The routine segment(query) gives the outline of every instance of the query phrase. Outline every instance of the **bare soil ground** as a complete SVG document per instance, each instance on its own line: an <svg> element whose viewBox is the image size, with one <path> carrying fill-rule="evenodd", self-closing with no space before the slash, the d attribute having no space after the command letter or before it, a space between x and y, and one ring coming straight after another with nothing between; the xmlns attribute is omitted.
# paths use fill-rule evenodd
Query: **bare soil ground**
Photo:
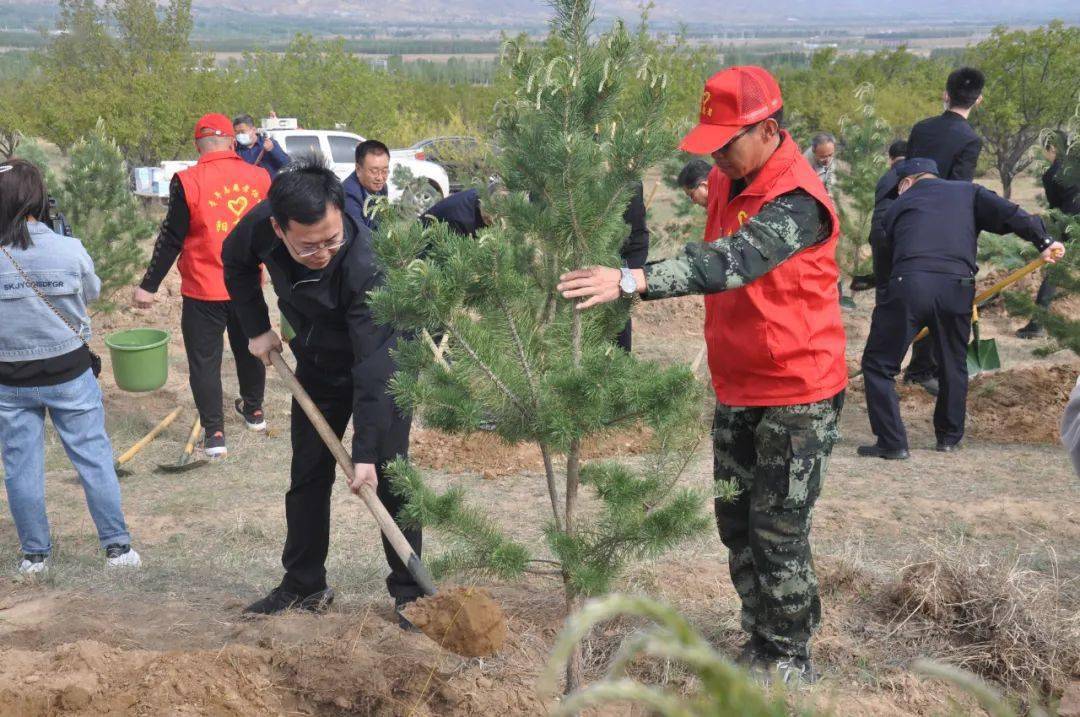
<svg viewBox="0 0 1080 717"><path fill-rule="evenodd" d="M295 615L255 621L240 620L240 609L277 583L284 530L283 497L288 481L288 396L275 377L268 381L269 436L249 433L230 415L228 459L192 473L159 476L153 466L175 461L194 413L187 389L174 275L156 308L143 316L125 311L97 320L98 337L123 326L154 325L173 331L170 380L162 390L143 395L124 394L113 385L108 363L102 380L117 454L178 404L187 408L183 416L130 464L136 474L122 480L127 518L146 565L135 573L106 573L85 502L54 434L47 434L48 504L55 545L52 573L44 582L20 581L12 574L19 546L5 506L0 512L0 552L13 568L0 576L0 715L544 715L550 706L533 688L564 617L559 585L544 577L487 586L507 615L506 646L492 658L461 659L423 637L397 629L383 585L385 566L375 524L345 489L335 494L328 572L339 598L326 616ZM1080 485L1056 440L1056 426L1080 362L1061 352L1037 359L1031 351L1046 342L1021 342L1011 335L1021 322L998 312L985 317L984 334L998 338L1006 368L972 383L969 434L960 453L933 452L932 402L918 390L903 389L903 407L913 442L913 459L901 464L856 458L855 446L871 439L859 379L852 382L843 417L843 438L834 452L815 518L814 540L822 587L824 621L814 649L825 678L806 698L838 715L972 714L974 705L942 684L916 676L907 667L919 655L964 662L973 652L932 613L904 601L911 595L911 566L962 549L980 565L1019 571L1049 590L1053 609L1074 617L1080 607ZM548 506L539 456L530 449L505 447L489 435L451 437L417 426L412 454L438 487L459 484L518 538L540 545ZM678 607L716 646L733 653L740 643L737 599L727 577L726 552L714 532L631 571L621 589L656 596ZM650 360L692 362L701 347L701 299L691 298L637 307L634 350ZM586 650L587 676L594 679L635 623L616 620L594 635ZM856 365L865 340L873 297L864 292L847 314L849 364ZM615 454L633 462L645 441L632 431L606 437L590 450L594 456ZM637 665L638 675L679 688L692 684L677 664ZM705 441L686 479L708 490L712 463ZM1076 633L1052 632L1060 650L1075 648ZM1058 692L1078 677L1065 668L1048 689ZM233 363L226 359L226 396L236 390ZM439 553L439 536L429 535L424 550Z"/></svg>

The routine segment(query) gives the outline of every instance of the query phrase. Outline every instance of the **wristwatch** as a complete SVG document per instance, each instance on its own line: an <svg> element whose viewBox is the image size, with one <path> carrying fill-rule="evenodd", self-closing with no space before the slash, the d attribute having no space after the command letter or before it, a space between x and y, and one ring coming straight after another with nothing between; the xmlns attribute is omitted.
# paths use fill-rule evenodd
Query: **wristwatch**
<svg viewBox="0 0 1080 717"><path fill-rule="evenodd" d="M621 270L621 278L619 284L620 289L624 297L628 298L637 295L637 283L630 268L623 267Z"/></svg>

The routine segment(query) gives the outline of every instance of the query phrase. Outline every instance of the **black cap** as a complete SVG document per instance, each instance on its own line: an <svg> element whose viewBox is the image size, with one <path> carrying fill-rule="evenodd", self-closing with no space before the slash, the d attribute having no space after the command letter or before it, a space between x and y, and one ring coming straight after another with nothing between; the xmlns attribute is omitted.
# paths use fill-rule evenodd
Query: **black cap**
<svg viewBox="0 0 1080 717"><path fill-rule="evenodd" d="M897 163L894 168L898 178L902 179L910 176L927 173L939 176L939 169L935 160L927 158L910 158Z"/></svg>

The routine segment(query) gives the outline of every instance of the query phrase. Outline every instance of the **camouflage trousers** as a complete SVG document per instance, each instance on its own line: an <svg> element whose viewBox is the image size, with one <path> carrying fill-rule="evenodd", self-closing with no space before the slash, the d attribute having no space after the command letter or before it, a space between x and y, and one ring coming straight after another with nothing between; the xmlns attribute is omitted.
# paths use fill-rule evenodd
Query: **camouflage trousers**
<svg viewBox="0 0 1080 717"><path fill-rule="evenodd" d="M742 603L741 621L743 629L775 654L809 658L809 640L820 619L820 602L809 542L812 508L818 496L833 445L839 437L838 426L845 395L843 391L832 398L810 404L770 407L733 407L717 404L713 428L715 480L728 482L737 492L720 489L714 507L721 540L729 550L729 572Z"/></svg>

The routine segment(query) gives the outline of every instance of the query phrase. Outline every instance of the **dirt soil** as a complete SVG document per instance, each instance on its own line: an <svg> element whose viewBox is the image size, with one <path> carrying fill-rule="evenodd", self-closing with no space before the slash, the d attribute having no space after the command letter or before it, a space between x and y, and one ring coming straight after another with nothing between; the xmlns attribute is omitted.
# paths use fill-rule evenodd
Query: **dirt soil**
<svg viewBox="0 0 1080 717"><path fill-rule="evenodd" d="M277 377L268 377L266 408L270 434L247 433L236 415L227 415L228 459L176 477L154 474L155 464L175 462L194 416L179 328L178 282L173 272L151 313L124 311L95 320L95 346L106 355L102 384L116 454L128 446L179 404L185 413L127 466L134 472L122 481L126 518L145 566L134 573L107 572L79 484L53 431L46 438L48 508L54 543L51 573L44 581L26 581L0 570L0 715L388 715L535 715L548 713L553 703L534 689L566 614L558 580L539 574L515 583L483 581L506 621L505 636L480 619L485 645L460 646L472 654L496 650L490 657L461 658L421 634L400 631L385 586L386 564L375 524L347 489L334 494L327 576L338 597L326 615L292 614L258 621L240 618L243 607L281 580L280 554L285 535L283 497L288 487L290 397ZM1080 371L1080 361L1063 351L1035 356L1049 341L1021 341L1012 334L1024 321L995 310L984 315L983 335L997 339L1005 368L972 381L965 449L946 455L933 451L932 402L918 387L901 387L902 409L912 443L911 461L889 462L856 458L855 446L871 441L860 379L849 386L841 428L814 516L813 544L822 587L823 622L814 642L815 664L826 676L804 698L841 716L974 714L976 709L948 687L910 671L912 659L950 656L936 651L932 626L898 612L888 596L906 567L924 560L928 542L958 541L989 558L1014 560L1028 573L1059 581L1060 603L1075 615L1080 609L1080 485L1055 437L1064 399ZM488 433L460 438L415 426L411 451L433 488L464 487L475 505L543 559L549 557L542 532L550 512L539 453L531 447L507 447ZM727 573L727 553L714 531L632 568L618 589L653 596L675 607L718 649L733 656L743 642L737 598ZM124 394L113 383L102 336L132 326L158 326L172 331L169 381L150 394ZM661 362L692 362L701 349L702 300L692 297L636 306L634 344L637 356ZM623 640L641 626L634 620L615 620L598 630L585 645L585 680L599 679ZM601 437L587 453L639 462L648 438L636 429ZM856 310L845 312L849 365L856 368L867 335L873 295L858 293ZM675 663L636 663L633 675L675 691L693 689L694 681ZM711 491L712 460L706 439L683 477L688 487ZM13 567L20 547L5 504L0 506L0 557ZM446 551L445 535L425 534L425 557ZM227 401L236 390L234 365L227 357L223 369ZM590 714L645 715L624 705Z"/></svg>
<svg viewBox="0 0 1080 717"><path fill-rule="evenodd" d="M441 590L434 596L421 598L408 606L403 612L406 618L424 633L445 648L459 655L467 657L484 657L496 653L505 643L507 633L505 617L500 606L493 600L489 591L474 587L468 588L457 587Z"/></svg>

